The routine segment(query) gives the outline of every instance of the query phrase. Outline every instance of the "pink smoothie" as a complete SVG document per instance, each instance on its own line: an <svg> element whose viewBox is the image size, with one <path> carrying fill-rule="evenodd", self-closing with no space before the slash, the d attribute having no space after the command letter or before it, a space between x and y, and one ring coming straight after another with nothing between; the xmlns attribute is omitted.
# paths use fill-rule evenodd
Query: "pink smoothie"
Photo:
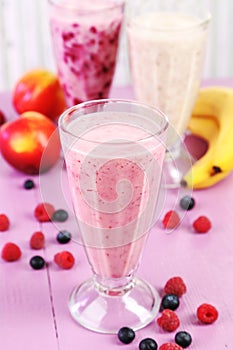
<svg viewBox="0 0 233 350"><path fill-rule="evenodd" d="M71 106L83 101L108 97L115 70L119 37L123 14L123 5L116 6L116 2L112 1L112 8L107 10L106 6L110 7L109 2L105 0L93 1L87 0L74 2L70 0L64 2L64 7L55 6L51 6L50 17L50 25L55 58L58 70L59 78L63 88L68 106ZM74 3L74 9L71 8Z"/></svg>
<svg viewBox="0 0 233 350"><path fill-rule="evenodd" d="M68 176L75 213L78 219L79 228L89 261L95 273L104 277L117 278L128 275L136 268L140 258L142 249L149 231L154 222L156 208L155 207L161 176L161 166L164 155L165 146L142 127L124 124L123 122L117 122L119 116L128 120L128 115L123 113L108 112L108 122L104 122L106 113L100 112L95 114L96 125L83 134L80 138L75 140L67 152L66 157ZM70 124L69 131L74 132L77 127L74 122ZM88 115L83 120L83 128L88 123ZM82 127L79 119L78 127L80 131ZM137 141L144 138L144 142ZM135 115L131 115L132 121ZM113 122L109 122L110 116Z"/></svg>

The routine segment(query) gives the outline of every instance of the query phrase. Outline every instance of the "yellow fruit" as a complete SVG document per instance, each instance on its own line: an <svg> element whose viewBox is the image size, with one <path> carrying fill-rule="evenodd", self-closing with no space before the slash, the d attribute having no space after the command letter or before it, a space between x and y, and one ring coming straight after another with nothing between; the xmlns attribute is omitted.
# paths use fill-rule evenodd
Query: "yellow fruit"
<svg viewBox="0 0 233 350"><path fill-rule="evenodd" d="M204 139L208 144L208 149L206 153L194 164L190 170L185 176L183 180L187 187L196 189L197 185L206 180L210 175L211 170L210 166L210 162L212 158L213 154L214 147L213 146L216 139L218 135L219 129L217 124L214 119L210 118L204 118L200 119L193 116L190 121L189 126L189 130L195 135Z"/></svg>
<svg viewBox="0 0 233 350"><path fill-rule="evenodd" d="M225 87L209 87L201 89L196 102L195 106L193 110L193 114L195 117L202 118L207 116L211 117L215 119L219 126L219 134L214 146L215 150L213 155L212 166L216 168L217 167L223 172L227 172L233 169L233 89Z"/></svg>
<svg viewBox="0 0 233 350"><path fill-rule="evenodd" d="M201 159L196 162L184 177L183 182L189 187L196 189L206 188L212 186L230 174L233 168L233 89L222 87L208 87L200 90L189 124L189 128L192 133L204 139L208 142L208 149Z"/></svg>

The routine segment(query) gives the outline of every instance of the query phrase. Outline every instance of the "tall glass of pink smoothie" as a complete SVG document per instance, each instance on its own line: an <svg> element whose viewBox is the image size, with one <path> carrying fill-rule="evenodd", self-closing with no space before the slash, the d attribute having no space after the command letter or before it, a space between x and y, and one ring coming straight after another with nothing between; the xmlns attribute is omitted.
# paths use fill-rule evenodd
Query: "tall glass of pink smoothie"
<svg viewBox="0 0 233 350"><path fill-rule="evenodd" d="M159 297L155 289L149 284L135 275L147 237L158 216L159 210L157 203L162 174L162 167L166 146L166 133L168 126L167 118L158 110L136 102L126 100L106 99L86 102L70 108L59 118L59 127L62 145L67 169L68 179L74 211L77 221L79 236L94 276L73 290L69 303L70 312L74 319L85 327L98 332L115 333L124 324L135 329L142 328L153 320L159 309Z"/></svg>
<svg viewBox="0 0 233 350"><path fill-rule="evenodd" d="M179 1L163 0L159 1L149 0L136 0L128 10L127 28L128 46L132 81L136 99L142 102L159 107L169 118L168 145L164 166L166 167L166 187L179 187L182 176L191 165L191 158L183 143L184 137L199 89L204 61L210 15L206 10L201 8L200 2L192 0Z"/></svg>
<svg viewBox="0 0 233 350"><path fill-rule="evenodd" d="M49 4L49 13L51 33L54 55L57 67L58 75L64 92L68 107L87 100L107 98L112 84L116 65L118 48L120 36L120 31L123 19L124 5L124 0L48 0Z"/></svg>

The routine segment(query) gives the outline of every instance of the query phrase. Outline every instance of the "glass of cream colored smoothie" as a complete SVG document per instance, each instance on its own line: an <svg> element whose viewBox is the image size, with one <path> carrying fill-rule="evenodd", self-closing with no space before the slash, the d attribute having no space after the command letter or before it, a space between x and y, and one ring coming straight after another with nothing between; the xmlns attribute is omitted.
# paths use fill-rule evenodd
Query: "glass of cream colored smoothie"
<svg viewBox="0 0 233 350"><path fill-rule="evenodd" d="M132 81L136 99L149 105L156 106L166 114L170 124L168 133L167 150L164 165L164 170L166 174L166 186L173 188L179 187L182 180L182 175L190 168L193 161L185 146L184 138L199 89L202 73L207 39L207 35L210 19L210 14L201 8L198 1L188 0L179 0L175 1L167 0L134 0L127 10L127 26L128 48Z"/></svg>
<svg viewBox="0 0 233 350"><path fill-rule="evenodd" d="M49 16L53 48L59 79L62 86L68 107L87 100L96 99L107 98L109 94L113 79L116 66L117 56L124 10L124 0L48 0L49 4Z"/></svg>
<svg viewBox="0 0 233 350"><path fill-rule="evenodd" d="M105 333L116 333L124 324L136 330L145 326L153 320L159 310L160 298L154 287L142 279L135 276L149 232L158 218L161 208L158 204L158 197L160 192L162 176L162 166L166 148L166 135L168 127L168 122L166 116L158 110L135 101L111 99L87 101L66 110L59 120L59 127L63 151L65 159L69 186L80 239L75 241L83 245L93 276L75 288L71 294L69 304L70 313L76 321L85 327L94 331Z"/></svg>

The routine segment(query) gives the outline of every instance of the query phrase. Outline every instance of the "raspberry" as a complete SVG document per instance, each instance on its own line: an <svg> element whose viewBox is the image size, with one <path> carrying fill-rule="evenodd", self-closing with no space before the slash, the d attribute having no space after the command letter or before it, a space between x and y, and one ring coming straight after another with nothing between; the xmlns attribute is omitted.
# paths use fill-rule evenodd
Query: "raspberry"
<svg viewBox="0 0 233 350"><path fill-rule="evenodd" d="M3 231L1 232L8 230L9 226L10 226L10 222L8 217L4 214L0 214L0 231Z"/></svg>
<svg viewBox="0 0 233 350"><path fill-rule="evenodd" d="M60 267L64 269L68 269L72 268L75 262L75 259L73 255L68 251L63 251L56 254L55 254L54 258L54 262Z"/></svg>
<svg viewBox="0 0 233 350"><path fill-rule="evenodd" d="M165 215L162 222L163 222L164 228L171 229L175 228L179 225L180 221L179 215L175 211L171 210L165 214Z"/></svg>
<svg viewBox="0 0 233 350"><path fill-rule="evenodd" d="M199 216L193 223L193 228L194 228L196 232L201 233L205 233L209 231L212 226L210 220L205 216Z"/></svg>
<svg viewBox="0 0 233 350"><path fill-rule="evenodd" d="M170 278L166 283L164 289L165 294L173 294L178 296L179 297L186 293L187 289L185 284L182 278L178 276L177 276Z"/></svg>
<svg viewBox="0 0 233 350"><path fill-rule="evenodd" d="M37 231L33 233L30 239L30 242L29 243L31 248L34 249L42 249L44 247L45 241L45 237L43 233L39 231Z"/></svg>
<svg viewBox="0 0 233 350"><path fill-rule="evenodd" d="M5 244L2 250L1 255L2 259L9 262L18 260L21 256L21 254L22 254L20 249L19 246L14 243L10 242L9 242Z"/></svg>
<svg viewBox="0 0 233 350"><path fill-rule="evenodd" d="M201 322L206 324L210 324L217 320L218 316L218 312L216 308L213 306L209 304L203 303L205 304L201 304L197 309L197 317Z"/></svg>
<svg viewBox="0 0 233 350"><path fill-rule="evenodd" d="M183 348L178 345L174 343L166 343L162 345L159 347L159 350L183 350Z"/></svg>
<svg viewBox="0 0 233 350"><path fill-rule="evenodd" d="M164 310L163 310L161 315L157 320L158 325L164 330L167 331L171 332L176 330L179 327L180 323L179 319L175 312L171 310L167 309L166 309Z"/></svg>
<svg viewBox="0 0 233 350"><path fill-rule="evenodd" d="M34 215L39 222L46 222L50 221L55 211L55 209L53 205L45 202L43 203L38 204L34 211Z"/></svg>

